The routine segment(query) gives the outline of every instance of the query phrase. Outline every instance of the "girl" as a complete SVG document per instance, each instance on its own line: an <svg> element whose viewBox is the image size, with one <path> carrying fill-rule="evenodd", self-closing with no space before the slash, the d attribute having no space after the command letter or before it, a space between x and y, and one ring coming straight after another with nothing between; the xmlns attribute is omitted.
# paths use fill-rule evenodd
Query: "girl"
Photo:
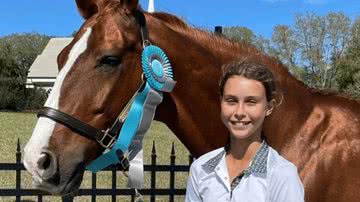
<svg viewBox="0 0 360 202"><path fill-rule="evenodd" d="M202 201L209 202L214 201L268 202L300 202L304 201L304 193L303 186L299 178L296 167L290 162L282 157L272 148L266 142L262 131L264 119L271 114L275 106L277 94L276 83L273 75L269 69L263 65L258 63L245 61L226 65L224 69L220 84L221 117L222 121L229 131L229 140L225 147L217 149L201 156L191 165L186 194L186 201Z"/></svg>

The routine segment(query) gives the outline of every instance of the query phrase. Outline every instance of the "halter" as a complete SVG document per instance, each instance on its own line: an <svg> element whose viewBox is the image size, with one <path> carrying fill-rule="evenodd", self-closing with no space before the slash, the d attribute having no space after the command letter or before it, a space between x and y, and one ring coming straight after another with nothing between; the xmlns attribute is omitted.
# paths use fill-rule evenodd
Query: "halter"
<svg viewBox="0 0 360 202"><path fill-rule="evenodd" d="M103 169L109 165L120 163L124 169L128 168L129 164L126 152L131 146L135 154L142 150L142 144L140 149L129 144L136 139L140 139L141 145L143 136L148 129L155 113L156 106L161 103L163 97L162 92L171 92L176 82L172 80L173 76L171 66L167 57L163 51L159 47L151 45L148 34L145 17L143 13L139 11L135 16L140 26L143 49L142 57L143 75L143 82L139 88L121 112L113 124L111 128L103 129L98 129L67 114L56 109L45 107L36 115L39 117L46 117L53 120L58 123L62 124L81 135L91 140L96 142L108 151L89 164L86 169L96 172Z"/></svg>

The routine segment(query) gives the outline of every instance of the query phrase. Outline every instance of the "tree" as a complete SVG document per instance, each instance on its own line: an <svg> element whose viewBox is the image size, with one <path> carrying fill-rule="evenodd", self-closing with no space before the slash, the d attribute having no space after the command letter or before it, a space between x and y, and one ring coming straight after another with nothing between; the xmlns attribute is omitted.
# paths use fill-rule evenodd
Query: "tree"
<svg viewBox="0 0 360 202"><path fill-rule="evenodd" d="M274 27L274 29L271 40L272 42L274 51L276 56L285 64L286 64L290 72L291 73L300 79L300 75L298 69L297 70L296 58L299 47L298 41L296 40L294 31L289 27L284 25L278 25Z"/></svg>
<svg viewBox="0 0 360 202"><path fill-rule="evenodd" d="M261 35L257 35L255 39L254 44L258 49L268 54L268 55L275 56L276 56L275 51L271 45L271 41L270 40L266 38Z"/></svg>
<svg viewBox="0 0 360 202"><path fill-rule="evenodd" d="M345 51L348 47L352 32L350 31L351 21L343 12L331 12L324 16L320 16L310 12L305 14L297 14L295 17L295 26L291 27L283 25L277 25L274 29L271 41L261 36L257 36L249 29L245 27L230 27L224 29L224 34L229 38L238 41L249 43L268 54L281 60L288 68L290 73L311 87L318 88L333 88L337 89L339 86L338 82L346 81L336 77L339 70L339 61L344 55ZM347 74L343 72L343 75Z"/></svg>
<svg viewBox="0 0 360 202"><path fill-rule="evenodd" d="M337 64L339 60L343 54L345 49L348 46L351 35L350 29L351 23L350 19L342 13L338 13L330 12L326 17L327 41L325 48L327 65L329 68L326 69L330 71L327 71L323 80L323 86L327 87L331 87L335 85L334 80L338 71Z"/></svg>
<svg viewBox="0 0 360 202"><path fill-rule="evenodd" d="M26 105L28 95L25 87L28 70L38 54L40 54L43 49L48 42L50 37L34 33L29 34L15 34L1 38L0 39L0 109L6 109L19 110L23 109Z"/></svg>
<svg viewBox="0 0 360 202"><path fill-rule="evenodd" d="M253 32L253 31L245 27L237 26L239 27L225 27L223 31L223 34L230 39L235 41L248 43L250 44L254 44L256 36Z"/></svg>
<svg viewBox="0 0 360 202"><path fill-rule="evenodd" d="M308 74L305 78L305 82L311 86L316 87L320 87L322 70L326 68L326 66L323 60L323 47L326 33L325 18L320 16L317 16L313 13L307 13L306 15L298 14L296 16L295 29L296 37L298 41L300 50L300 56L303 62L303 66Z"/></svg>
<svg viewBox="0 0 360 202"><path fill-rule="evenodd" d="M298 78L302 80L310 86L318 88L334 88L338 86L335 79L337 71L337 62L344 52L349 42L351 20L341 12L337 13L332 12L325 16L319 16L313 13L299 14L296 15L295 24L294 28L282 25L275 26L272 38L272 46L275 51L274 54L285 64L289 67L289 71Z"/></svg>
<svg viewBox="0 0 360 202"><path fill-rule="evenodd" d="M265 52L270 55L274 55L273 52L274 52L270 44L270 40L260 35L256 35L251 29L244 27L239 26L235 27L225 27L223 33L226 37L234 41L246 43L254 45L255 47L264 52Z"/></svg>
<svg viewBox="0 0 360 202"><path fill-rule="evenodd" d="M337 69L336 80L338 84L340 91L346 92L350 94L359 99L360 99L360 17L358 17L353 24L351 30L351 37L350 41L349 46L346 50L344 56L339 59L337 63Z"/></svg>

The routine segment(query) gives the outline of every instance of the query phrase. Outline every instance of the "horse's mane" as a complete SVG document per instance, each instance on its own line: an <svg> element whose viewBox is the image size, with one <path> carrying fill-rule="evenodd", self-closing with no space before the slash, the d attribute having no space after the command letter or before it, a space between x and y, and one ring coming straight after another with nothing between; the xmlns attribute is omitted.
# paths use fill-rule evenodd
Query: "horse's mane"
<svg viewBox="0 0 360 202"><path fill-rule="evenodd" d="M163 21L164 22L172 26L176 26L183 29L188 29L189 27L185 22L177 17L176 16L161 12L154 12L156 13L152 13L151 15L156 18Z"/></svg>
<svg viewBox="0 0 360 202"><path fill-rule="evenodd" d="M223 35L215 34L211 32L190 26L185 22L181 19L176 16L167 13L161 12L150 13L150 15L160 20L165 23L173 29L181 32L185 32L198 40L204 40L208 42L207 44L212 45L215 49L221 46L220 45L233 47L239 50L239 52L243 52L249 54L249 55L253 54L258 57L260 57L259 59L269 62L272 66L276 67L278 71L288 74L288 76L293 77L296 83L308 91L314 94L329 96L333 96L343 98L360 103L360 100L354 99L351 95L330 89L318 89L310 87L305 84L301 81L297 79L293 76L282 62L277 58L267 55L261 51L258 50L254 45L247 43L243 42L239 42L233 41Z"/></svg>
<svg viewBox="0 0 360 202"><path fill-rule="evenodd" d="M175 30L180 32L184 32L198 40L205 40L209 42L205 44L217 44L213 46L215 47L213 48L219 47L216 45L222 45L231 46L242 49L246 48L247 49L252 49L252 51L258 52L258 50L250 44L248 44L240 42L235 42L223 36L224 35L215 34L206 30L201 29L190 26L188 24L178 17L167 13L161 12L157 12L149 14L165 23L170 27Z"/></svg>

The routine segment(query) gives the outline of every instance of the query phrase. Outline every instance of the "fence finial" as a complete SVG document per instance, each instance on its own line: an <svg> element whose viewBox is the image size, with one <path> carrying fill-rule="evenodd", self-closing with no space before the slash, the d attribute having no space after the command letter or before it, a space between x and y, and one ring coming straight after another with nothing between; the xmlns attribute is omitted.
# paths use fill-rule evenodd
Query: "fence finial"
<svg viewBox="0 0 360 202"><path fill-rule="evenodd" d="M17 152L20 152L21 150L20 143L20 139L18 137L17 144Z"/></svg>
<svg viewBox="0 0 360 202"><path fill-rule="evenodd" d="M152 154L156 154L155 143L154 139L153 141L152 152Z"/></svg>
<svg viewBox="0 0 360 202"><path fill-rule="evenodd" d="M171 155L175 155L175 153L174 142L172 142L172 144Z"/></svg>

